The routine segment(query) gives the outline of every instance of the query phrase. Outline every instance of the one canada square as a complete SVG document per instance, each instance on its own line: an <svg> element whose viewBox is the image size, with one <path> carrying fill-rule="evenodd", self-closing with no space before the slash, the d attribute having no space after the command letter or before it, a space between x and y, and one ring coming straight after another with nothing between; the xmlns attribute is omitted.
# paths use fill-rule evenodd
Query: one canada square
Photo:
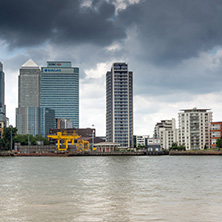
<svg viewBox="0 0 222 222"><path fill-rule="evenodd" d="M107 72L106 77L106 137L108 142L112 142L119 143L121 147L133 147L133 72L129 71L127 63L114 63L111 68L111 71Z"/></svg>

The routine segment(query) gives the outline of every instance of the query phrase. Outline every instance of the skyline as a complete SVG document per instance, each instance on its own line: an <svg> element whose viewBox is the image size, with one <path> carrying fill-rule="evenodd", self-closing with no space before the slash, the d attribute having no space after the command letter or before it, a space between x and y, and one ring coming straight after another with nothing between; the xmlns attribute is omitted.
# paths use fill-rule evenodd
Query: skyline
<svg viewBox="0 0 222 222"><path fill-rule="evenodd" d="M157 0L143 1L114 1L87 1L53 1L53 7L51 1L41 1L37 4L23 0L19 3L3 0L0 26L1 30L0 37L0 60L3 64L6 84L5 90L6 98L7 115L10 119L10 124L15 125L15 109L18 103L18 80L19 68L30 58L37 63L39 67L44 67L47 61L54 60L72 61L73 66L80 68L80 128L90 127L94 124L98 135L105 135L105 76L114 62L126 62L134 73L134 134L148 134L152 135L155 124L161 120L175 118L178 125L178 111L192 107L211 109L213 113L213 121L221 121L221 93L222 41L222 32L220 28L220 22L222 15L222 3L216 0L213 5L211 1L181 1L175 0L161 1ZM53 9L46 11L47 7Z"/></svg>

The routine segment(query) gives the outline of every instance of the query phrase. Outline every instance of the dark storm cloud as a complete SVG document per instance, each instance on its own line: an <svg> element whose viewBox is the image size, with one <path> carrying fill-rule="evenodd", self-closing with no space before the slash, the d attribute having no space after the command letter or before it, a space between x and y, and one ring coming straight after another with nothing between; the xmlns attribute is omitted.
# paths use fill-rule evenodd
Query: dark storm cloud
<svg viewBox="0 0 222 222"><path fill-rule="evenodd" d="M18 1L8 0L1 0L0 27L0 38L6 40L11 47L21 46L29 46L41 44L47 41L50 41L61 44L72 42L97 44L102 46L110 44L115 40L125 37L125 33L113 22L112 18L115 12L115 8L113 4L110 4L104 1L93 1L92 7L81 7L82 0L41 0L37 1L23 0Z"/></svg>
<svg viewBox="0 0 222 222"><path fill-rule="evenodd" d="M139 4L135 4L131 5L119 13L119 21L123 27L136 26L139 40L142 45L141 55L141 59L148 59L151 61L164 64L169 62L177 62L177 61L198 55L199 52L212 49L214 47L222 44L222 30L221 26L222 16L222 1L218 0L185 0L150 0L146 1L143 1Z"/></svg>
<svg viewBox="0 0 222 222"><path fill-rule="evenodd" d="M135 26L137 31L137 40L142 46L137 58L141 60L147 60L162 64L167 64L198 55L199 52L211 49L214 47L222 44L222 31L221 27L222 15L222 2L219 0L185 0L153 0L141 1L137 4L130 4L126 9L120 10L116 16L114 3L119 1L110 0L108 3L104 0L93 0L91 7L81 7L83 1L79 0L41 0L37 1L23 0L18 1L8 0L1 0L0 27L0 38L6 40L11 47L20 46L18 47L38 45L48 41L61 45L73 43L81 43L94 44L100 46L109 46L113 41L123 40L126 36L127 31L130 27ZM123 54L127 51L121 51Z"/></svg>

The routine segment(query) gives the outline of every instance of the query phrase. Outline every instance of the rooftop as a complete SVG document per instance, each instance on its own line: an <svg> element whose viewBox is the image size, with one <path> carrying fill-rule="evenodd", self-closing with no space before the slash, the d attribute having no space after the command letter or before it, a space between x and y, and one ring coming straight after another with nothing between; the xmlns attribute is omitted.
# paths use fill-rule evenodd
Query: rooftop
<svg viewBox="0 0 222 222"><path fill-rule="evenodd" d="M210 109L198 109L195 107L192 109L182 109L179 111L190 112L205 112L209 110L212 110Z"/></svg>
<svg viewBox="0 0 222 222"><path fill-rule="evenodd" d="M27 62L22 65L22 68L39 68L37 64L31 59L30 58Z"/></svg>

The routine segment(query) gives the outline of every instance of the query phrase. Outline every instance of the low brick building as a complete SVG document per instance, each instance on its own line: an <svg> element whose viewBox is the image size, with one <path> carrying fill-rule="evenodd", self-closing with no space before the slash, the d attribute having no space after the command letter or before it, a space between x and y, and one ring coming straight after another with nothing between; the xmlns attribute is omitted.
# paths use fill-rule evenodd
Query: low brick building
<svg viewBox="0 0 222 222"><path fill-rule="evenodd" d="M216 143L217 139L221 138L222 134L222 122L211 122L211 127L210 131L211 137L211 148L214 149L216 148Z"/></svg>
<svg viewBox="0 0 222 222"><path fill-rule="evenodd" d="M98 143L94 144L94 147L96 147L96 151L99 152L114 152L116 149L120 147L120 144L111 142L100 142L102 143Z"/></svg>

